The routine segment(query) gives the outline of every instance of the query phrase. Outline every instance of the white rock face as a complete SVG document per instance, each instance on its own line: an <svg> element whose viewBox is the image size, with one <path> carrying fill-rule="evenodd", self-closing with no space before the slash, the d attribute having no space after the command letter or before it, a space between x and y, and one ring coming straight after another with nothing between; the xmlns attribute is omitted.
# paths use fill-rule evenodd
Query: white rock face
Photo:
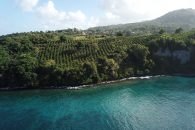
<svg viewBox="0 0 195 130"><path fill-rule="evenodd" d="M161 51L163 50L161 49L157 51L156 54L158 56L167 57L171 57L176 58L181 61L179 62L182 64L188 63L186 62L190 61L190 52L186 50L179 50L171 52L169 49L164 50L166 51Z"/></svg>

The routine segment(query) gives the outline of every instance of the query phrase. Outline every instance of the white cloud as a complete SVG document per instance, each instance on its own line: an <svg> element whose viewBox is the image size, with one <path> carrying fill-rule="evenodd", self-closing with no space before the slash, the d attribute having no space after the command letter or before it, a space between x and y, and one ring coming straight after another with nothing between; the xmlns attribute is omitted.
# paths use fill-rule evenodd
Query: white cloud
<svg viewBox="0 0 195 130"><path fill-rule="evenodd" d="M90 27L95 27L93 26L116 24L135 22L146 20L149 20L160 16L170 11L183 8L195 8L195 0L99 0L100 3L99 14L91 14L94 16L90 17L88 17L80 10L79 9L75 11L67 11L59 10L55 7L54 0L47 0L47 3L43 4L37 0L16 0L24 11L30 11L37 16L39 25L36 26L42 27L45 30L69 28L71 28L75 27L84 29ZM97 8L93 10L88 10L92 12L97 9L98 9L98 5Z"/></svg>
<svg viewBox="0 0 195 130"><path fill-rule="evenodd" d="M85 14L79 10L75 12L68 12L67 16L68 20L72 21L83 22L81 23L85 22L86 18Z"/></svg>
<svg viewBox="0 0 195 130"><path fill-rule="evenodd" d="M121 18L117 15L116 15L111 12L106 12L105 14L106 18L111 20L114 19L118 19Z"/></svg>
<svg viewBox="0 0 195 130"><path fill-rule="evenodd" d="M98 26L100 22L99 18L97 17L92 16L92 18L91 16L85 28Z"/></svg>
<svg viewBox="0 0 195 130"><path fill-rule="evenodd" d="M42 6L38 7L36 11L37 15L41 18L43 18L47 20L61 21L65 19L66 19L66 13L61 11L58 11L56 8L55 10L54 3L51 1L48 2L48 3Z"/></svg>
<svg viewBox="0 0 195 130"><path fill-rule="evenodd" d="M37 4L39 0L17 0L17 1L22 9L25 11L32 11L32 10Z"/></svg>
<svg viewBox="0 0 195 130"><path fill-rule="evenodd" d="M122 22L120 23L130 22L128 21L134 22L140 20L141 17L144 17L143 14L141 14L137 12L132 8L135 7L136 1L139 1L137 0L102 0L102 7L105 11L105 15L108 20L110 20L111 23ZM118 21L113 21L114 19Z"/></svg>
<svg viewBox="0 0 195 130"><path fill-rule="evenodd" d="M101 9L103 9L106 16L101 19L107 19L106 23L109 24L124 23L131 22L135 22L139 21L152 19L160 16L170 11L183 8L195 8L195 0L100 0L101 2Z"/></svg>
<svg viewBox="0 0 195 130"><path fill-rule="evenodd" d="M38 18L42 20L42 25L43 23L45 27L51 27L49 28L59 29L71 27L76 27L81 28L85 25L83 25L86 20L86 18L85 14L81 11L80 10L73 12L69 12L61 11L56 9L54 4L51 0L46 4L44 5L39 7L36 9L36 13L38 17Z"/></svg>

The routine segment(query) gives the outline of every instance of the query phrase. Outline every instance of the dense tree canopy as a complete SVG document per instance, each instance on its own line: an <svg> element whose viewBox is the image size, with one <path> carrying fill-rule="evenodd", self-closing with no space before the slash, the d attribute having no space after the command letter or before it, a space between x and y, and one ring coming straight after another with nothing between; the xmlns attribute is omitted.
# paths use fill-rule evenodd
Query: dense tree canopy
<svg viewBox="0 0 195 130"><path fill-rule="evenodd" d="M21 87L26 86L31 86L36 85L37 79L37 74L35 72L36 68L38 64L38 63L37 59L27 54L22 54L18 56L14 59L11 59L10 63L8 63L8 66L6 70L4 71L3 76L4 77L3 80L5 81L5 85Z"/></svg>
<svg viewBox="0 0 195 130"><path fill-rule="evenodd" d="M133 76L161 74L186 73L194 74L195 72L194 66L195 62L194 58L195 52L195 31L184 33L180 32L175 34L167 34L162 30L160 30L159 34L154 35L128 36L121 35L115 36L105 36L97 35L93 36L89 35L81 35L79 31L75 30L68 32L64 31L48 32L41 32L19 33L3 36L0 37L0 87L33 87L38 88L54 86L73 86L87 84L93 84L104 81L113 80L126 77ZM188 52L190 53L189 61L183 63L178 60L178 57L187 56ZM178 51L187 55L180 53L178 54Z"/></svg>

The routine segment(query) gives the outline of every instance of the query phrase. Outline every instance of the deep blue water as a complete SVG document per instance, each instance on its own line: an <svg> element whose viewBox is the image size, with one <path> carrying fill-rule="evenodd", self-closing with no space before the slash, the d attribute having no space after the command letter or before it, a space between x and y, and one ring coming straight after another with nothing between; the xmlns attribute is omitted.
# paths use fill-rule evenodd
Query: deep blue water
<svg viewBox="0 0 195 130"><path fill-rule="evenodd" d="M153 78L149 80L137 80L109 85L103 85L96 88L87 88L80 90L36 90L22 91L0 92L0 130L134 130L162 130L166 129L171 130L195 130L195 78L175 77L160 77L156 78Z"/></svg>

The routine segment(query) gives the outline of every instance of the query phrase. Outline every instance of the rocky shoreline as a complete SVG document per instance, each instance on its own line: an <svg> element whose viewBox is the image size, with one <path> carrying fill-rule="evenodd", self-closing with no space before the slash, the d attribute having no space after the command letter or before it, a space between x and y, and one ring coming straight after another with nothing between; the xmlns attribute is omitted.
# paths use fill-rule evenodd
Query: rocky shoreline
<svg viewBox="0 0 195 130"><path fill-rule="evenodd" d="M66 89L80 89L88 87L94 87L98 85L110 84L124 82L124 81L133 80L138 80L151 79L152 78L166 76L164 75L158 75L154 76L147 76L133 77L125 78L117 80L107 81L102 82L95 84L88 85L84 85L72 87L66 87Z"/></svg>
<svg viewBox="0 0 195 130"><path fill-rule="evenodd" d="M100 85L109 84L118 83L130 80L141 80L150 79L152 78L166 76L164 75L156 75L154 76L146 76L134 77L124 78L116 80L109 81L105 81L95 84L84 85L76 86L53 86L41 88L38 88L39 89L63 89L72 90L76 90L89 87L97 87L95 86ZM4 91L19 90L32 90L37 88L35 88L19 87L12 88L8 87L6 88L0 88L0 91Z"/></svg>
<svg viewBox="0 0 195 130"><path fill-rule="evenodd" d="M105 81L95 84L84 85L76 86L52 86L41 88L33 88L21 87L9 88L11 87L4 88L0 88L0 91L11 91L28 90L43 89L62 89L73 90L77 90L89 87L96 87L98 85L102 85L109 84L118 83L131 80L145 80L153 78L161 77L166 76L176 76L191 77L195 77L195 74L172 74L170 75L162 75L146 76L134 77L124 78L116 80L109 81Z"/></svg>

